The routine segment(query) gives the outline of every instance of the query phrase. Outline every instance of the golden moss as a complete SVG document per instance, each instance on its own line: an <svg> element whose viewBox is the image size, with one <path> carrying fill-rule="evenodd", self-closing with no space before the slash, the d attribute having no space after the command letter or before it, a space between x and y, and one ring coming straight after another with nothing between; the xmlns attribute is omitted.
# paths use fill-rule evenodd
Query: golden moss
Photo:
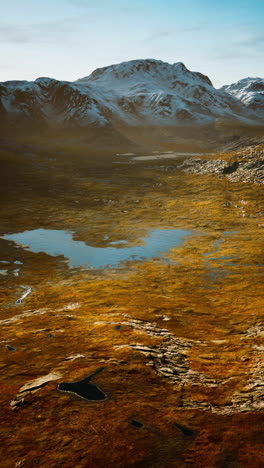
<svg viewBox="0 0 264 468"><path fill-rule="evenodd" d="M78 160L75 166L58 163L52 174L40 173L38 186L34 180L36 174L30 165L12 173L13 182L1 212L2 232L13 232L40 227L74 230L75 238L96 246L105 246L103 236L108 235L112 241L126 239L134 246L147 231L156 228L185 228L194 231L180 246L170 251L171 264L156 260L130 263L119 269L101 271L70 269L62 258L51 257L43 253L35 254L1 241L3 261L23 261L19 277L11 273L2 277L1 320L1 406L2 410L1 457L6 466L79 467L132 467L243 466L258 467L262 465L260 446L261 438L260 423L263 412L249 406L242 411L227 411L238 402L242 406L247 387L260 380L259 368L261 356L261 323L263 307L263 200L261 188L242 184L231 184L213 177L162 172L156 163L111 166L109 162L98 170L88 163L85 174L78 170ZM56 391L56 382L51 382L26 398L26 404L13 413L9 405L22 385L55 369L63 374L63 381L75 381L88 375L100 366L106 366L105 370L95 381L109 398L101 403L88 402ZM132 346L138 344L151 350L167 348L168 336L191 341L191 346L185 348L184 361L189 371L197 376L197 381L180 379L174 382L156 371L154 359ZM21 284L31 285L33 293L19 306L13 305L20 294ZM155 322L157 329L169 331L170 335L149 334L143 324ZM174 425L175 421L196 431L194 437L186 437ZM142 428L132 427L131 418L144 423ZM15 347L16 353L5 349L6 342ZM11 219L5 219L8 210Z"/></svg>

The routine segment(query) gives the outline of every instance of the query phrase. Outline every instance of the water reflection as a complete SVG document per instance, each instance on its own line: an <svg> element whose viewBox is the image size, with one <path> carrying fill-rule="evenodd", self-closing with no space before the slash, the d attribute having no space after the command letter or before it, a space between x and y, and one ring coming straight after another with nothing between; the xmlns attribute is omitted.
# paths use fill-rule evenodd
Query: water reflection
<svg viewBox="0 0 264 468"><path fill-rule="evenodd" d="M150 232L149 236L143 239L144 244L139 246L134 246L126 247L127 241L123 240L116 242L109 243L107 247L95 247L87 245L85 242L73 240L73 232L61 230L37 229L3 236L4 239L13 241L23 246L24 248L36 253L45 252L53 256L62 255L66 258L71 266L78 267L84 266L87 267L101 268L110 266L114 267L118 267L122 262L127 261L149 259L157 256L161 257L170 249L182 243L185 236L191 234L191 231L176 229L157 229Z"/></svg>

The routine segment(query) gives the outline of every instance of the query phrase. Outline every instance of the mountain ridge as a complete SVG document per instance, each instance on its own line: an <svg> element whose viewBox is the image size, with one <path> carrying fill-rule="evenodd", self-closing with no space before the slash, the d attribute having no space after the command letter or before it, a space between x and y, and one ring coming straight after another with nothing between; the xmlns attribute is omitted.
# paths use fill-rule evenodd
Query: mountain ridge
<svg viewBox="0 0 264 468"><path fill-rule="evenodd" d="M42 76L34 81L8 81L0 83L0 115L1 123L17 126L22 125L29 126L35 123L49 127L68 128L87 128L91 127L104 128L116 124L130 126L165 126L176 127L191 126L213 127L223 123L247 126L261 123L262 112L245 102L245 98L238 99L231 85L218 89L214 88L209 78L200 72L191 72L181 61L173 64L154 59L139 59L112 65L97 69L88 76L72 82L58 80Z"/></svg>

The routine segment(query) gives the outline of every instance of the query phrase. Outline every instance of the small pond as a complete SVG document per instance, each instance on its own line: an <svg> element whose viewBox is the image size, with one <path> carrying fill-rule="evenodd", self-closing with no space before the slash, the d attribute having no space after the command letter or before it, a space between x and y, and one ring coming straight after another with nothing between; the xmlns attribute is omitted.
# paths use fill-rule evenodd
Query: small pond
<svg viewBox="0 0 264 468"><path fill-rule="evenodd" d="M191 233L191 231L176 229L158 229L150 231L149 236L141 240L144 245L131 246L127 246L128 242L125 239L117 242L109 242L107 247L95 247L88 245L82 241L77 241L73 239L73 232L61 230L39 229L2 236L3 238L21 245L26 249L36 253L43 252L55 256L61 255L65 257L71 266L76 267L100 268L109 267L118 267L122 262L149 259L156 257L161 257L166 258L166 253L172 248L182 243L185 237Z"/></svg>

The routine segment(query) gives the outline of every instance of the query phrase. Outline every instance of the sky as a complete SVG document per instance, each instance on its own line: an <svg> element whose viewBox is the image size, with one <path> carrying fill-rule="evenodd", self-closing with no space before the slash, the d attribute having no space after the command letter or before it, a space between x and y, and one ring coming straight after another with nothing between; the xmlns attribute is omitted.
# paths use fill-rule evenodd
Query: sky
<svg viewBox="0 0 264 468"><path fill-rule="evenodd" d="M128 60L152 58L171 63L183 62L189 70L201 72L209 76L216 88L249 76L254 77L264 77L264 0L46 0L41 2L34 0L0 0L1 13L0 20L0 81L13 80L34 80L42 75L62 80L72 81L90 74L94 69Z"/></svg>

